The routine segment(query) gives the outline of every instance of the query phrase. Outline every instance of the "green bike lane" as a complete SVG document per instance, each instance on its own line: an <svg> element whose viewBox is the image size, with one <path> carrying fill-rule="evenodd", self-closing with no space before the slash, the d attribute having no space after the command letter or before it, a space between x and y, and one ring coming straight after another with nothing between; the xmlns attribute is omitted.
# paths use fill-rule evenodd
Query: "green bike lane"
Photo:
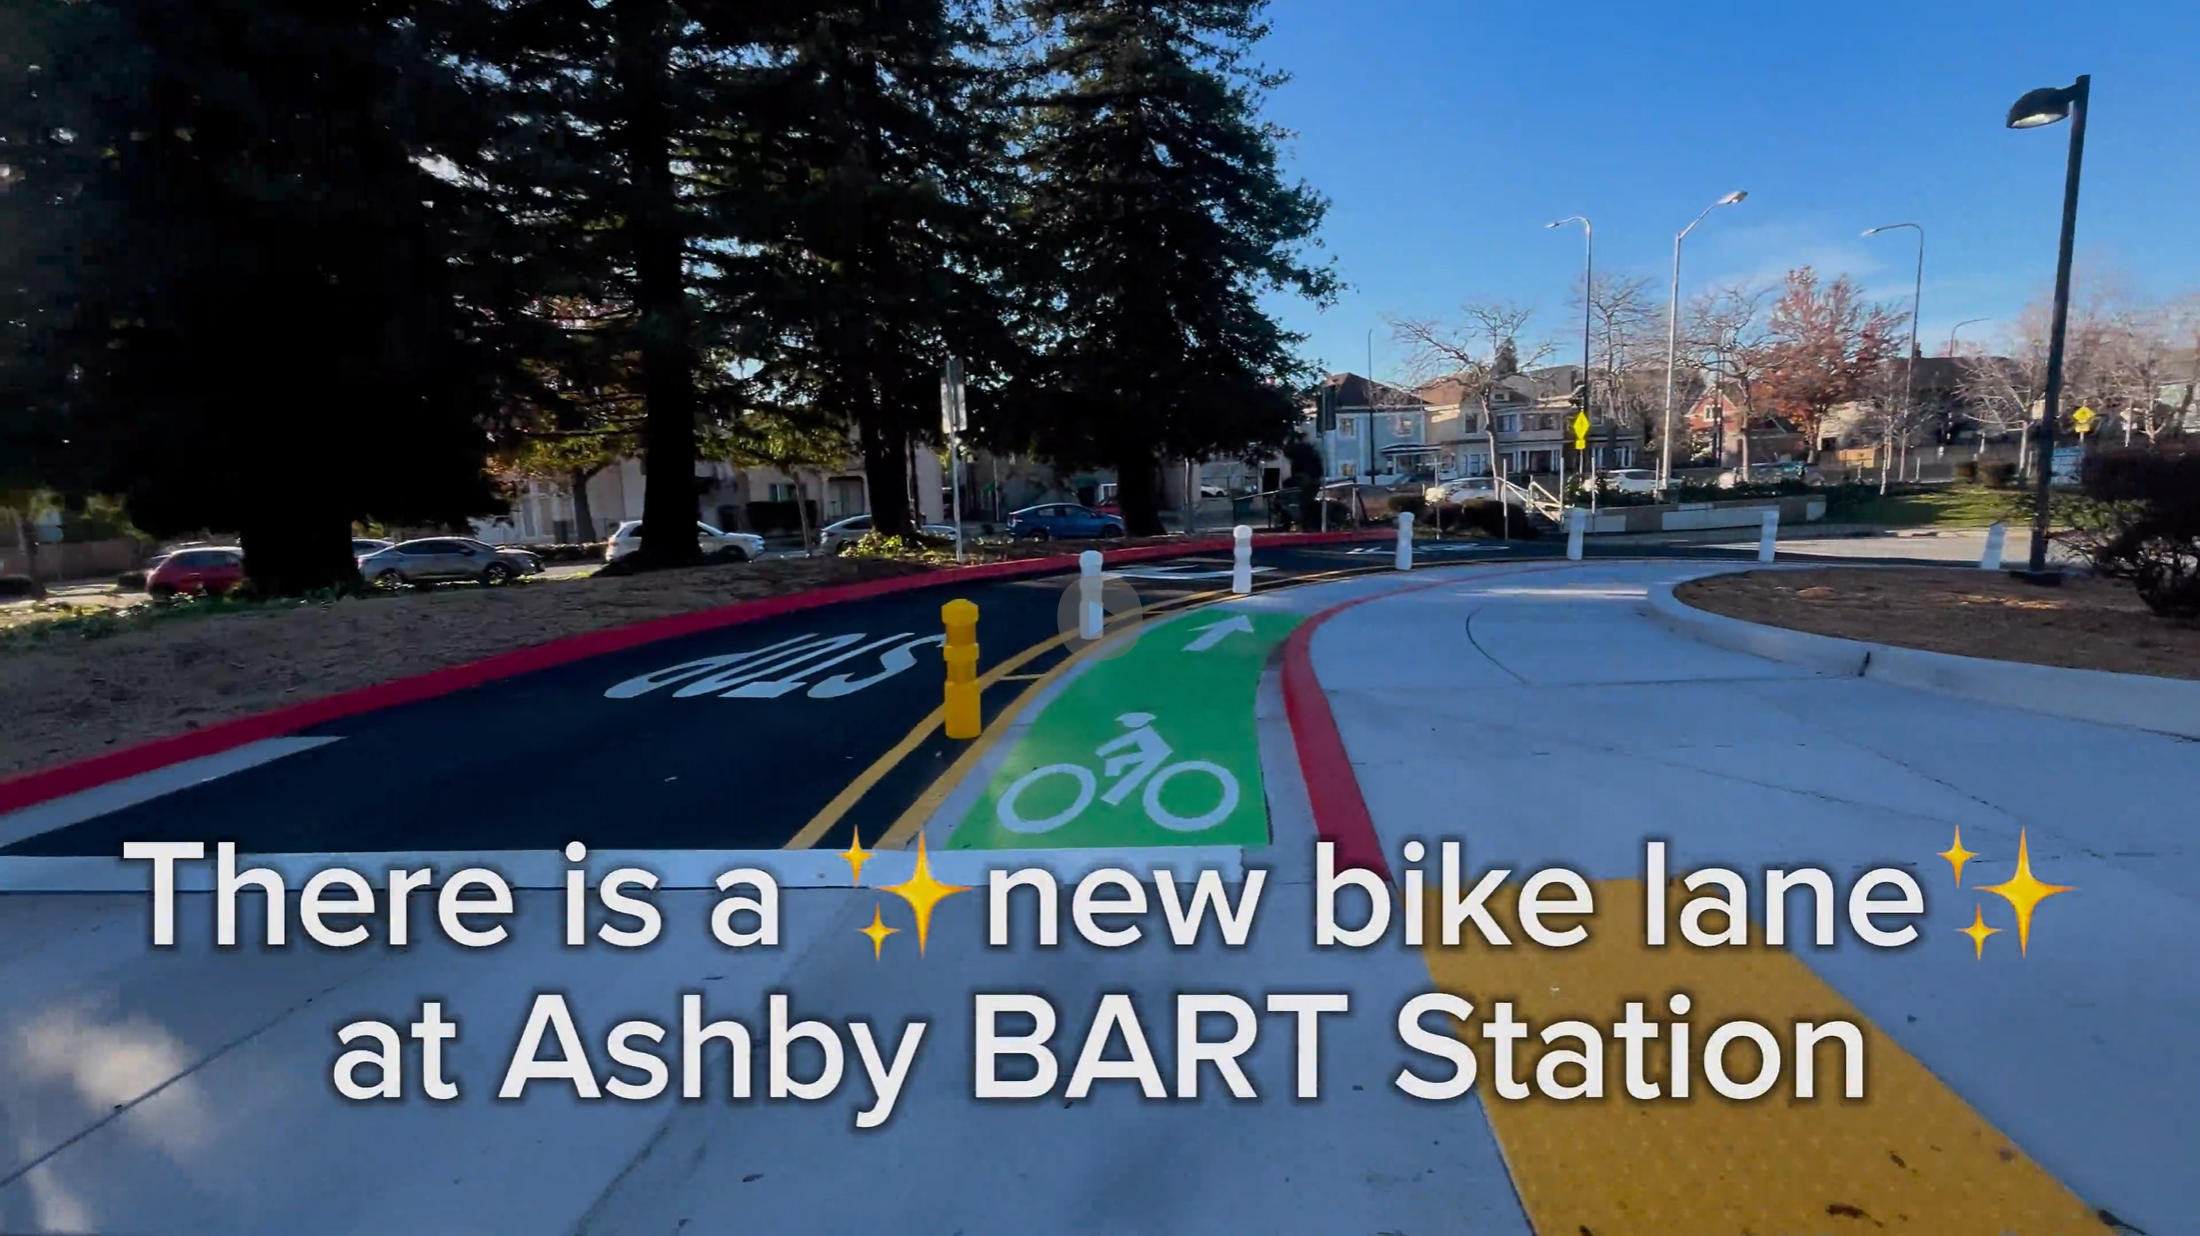
<svg viewBox="0 0 2200 1236"><path fill-rule="evenodd" d="M1266 846L1271 838L1253 705L1261 675L1273 651L1303 619L1299 614L1224 606L1190 613L1143 629L1127 647L1094 659L1039 708L956 825L947 848L967 850L1165 846Z"/></svg>

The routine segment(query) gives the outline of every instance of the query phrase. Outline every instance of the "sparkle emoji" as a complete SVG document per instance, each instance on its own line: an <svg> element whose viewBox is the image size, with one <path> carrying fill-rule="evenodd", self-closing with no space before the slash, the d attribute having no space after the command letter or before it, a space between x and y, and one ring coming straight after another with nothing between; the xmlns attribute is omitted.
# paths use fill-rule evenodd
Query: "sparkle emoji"
<svg viewBox="0 0 2200 1236"><path fill-rule="evenodd" d="M1956 826L1953 846L1948 850L1939 852L1938 856L1946 860L1951 864L1956 882L1960 888L1962 880L1962 871L1966 863L1978 855L1964 848L1961 839L1960 826Z"/></svg>
<svg viewBox="0 0 2200 1236"><path fill-rule="evenodd" d="M2071 886L2057 886L2038 880L2030 868L2026 835L2020 830L2020 843L2015 872L2011 879L1999 885L1983 886L1981 891L1992 893L2008 901L2015 910L2020 938L2020 953L2028 954L2029 929L2034 909L2047 897L2071 890Z"/></svg>
<svg viewBox="0 0 2200 1236"><path fill-rule="evenodd" d="M1969 937L1974 941L1976 957L1982 958L1984 942L1990 935L1999 933L2000 929L1990 927L1984 924L1982 910L1974 906L1974 923L1967 928L1961 929L1961 933Z"/></svg>
<svg viewBox="0 0 2200 1236"><path fill-rule="evenodd" d="M851 846L848 850L839 852L838 856L845 860L851 868L851 885L860 885L861 870L873 853L862 848L859 834L851 830Z"/></svg>
<svg viewBox="0 0 2200 1236"><path fill-rule="evenodd" d="M880 958L883 944L886 937L897 932L899 929L888 927L883 924L879 909L875 904L873 923L867 927L858 929L859 933L870 939L874 947L874 959Z"/></svg>
<svg viewBox="0 0 2200 1236"><path fill-rule="evenodd" d="M930 915L934 907L947 897L967 890L968 886L954 886L937 881L931 874L924 839L921 833L913 874L909 880L897 885L882 886L882 890L898 896L908 902L914 913L921 956L927 948Z"/></svg>

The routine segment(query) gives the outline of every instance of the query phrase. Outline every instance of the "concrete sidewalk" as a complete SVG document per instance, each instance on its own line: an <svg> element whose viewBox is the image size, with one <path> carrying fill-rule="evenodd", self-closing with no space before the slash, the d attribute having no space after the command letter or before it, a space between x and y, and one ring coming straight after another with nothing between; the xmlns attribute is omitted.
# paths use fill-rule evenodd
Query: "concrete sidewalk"
<svg viewBox="0 0 2200 1236"><path fill-rule="evenodd" d="M1920 940L1890 952L1843 934L1836 947L1737 952L1668 948L1574 966L1558 952L1511 964L1489 951L1429 959L1440 982L1487 991L1565 980L1567 1009L1592 1020L1614 1020L1624 999L1648 999L1659 1014L1671 989L1789 1019L1843 1000L1872 1022L1877 1089L1847 1111L1718 1103L1637 1108L1622 1098L1576 1114L1525 1103L1492 1108L1499 1139L1538 1231L1596 1230L1665 1205L1684 1231L1747 1218L1781 1231L1815 1230L1829 1211L1871 1193L1897 1200L1920 1231L1997 1233L1992 1214L2031 1215L2006 1231L2070 1231L2045 1215L2060 1182L2080 1200L2150 1233L2183 1230L2200 1207L2200 1179L2186 1169L2200 1144L2200 1069L2189 1047L2200 1013L2200 857L2181 804L2200 801L2200 747L2152 734L2018 713L1854 679L1836 679L1683 639L1643 616L1646 586L1719 569L1679 562L1586 564L1527 579L1480 579L1397 595L1339 613L1315 634L1311 653L1387 855L1414 839L1463 838L1469 871L1568 865L1620 904L1639 904L1645 838L1669 839L1673 877L1712 864L1742 872L1760 898L1764 868L1824 867L1841 890L1868 867L1908 869L1926 894ZM1920 1156L1854 1140L1899 1137L1939 1118L1963 1136L2009 1139L2011 1157L1948 1163L1914 1183ZM2038 908L2022 954L2010 905L1983 888L2011 878L2022 833L2036 878L2073 889ZM1946 852L1958 827L1971 859L1958 886ZM1964 933L1977 912L1996 929L1979 954ZM1558 1147L1605 1170L1534 1162ZM1694 1145L1679 1159L1658 1149L1675 1140Z"/></svg>

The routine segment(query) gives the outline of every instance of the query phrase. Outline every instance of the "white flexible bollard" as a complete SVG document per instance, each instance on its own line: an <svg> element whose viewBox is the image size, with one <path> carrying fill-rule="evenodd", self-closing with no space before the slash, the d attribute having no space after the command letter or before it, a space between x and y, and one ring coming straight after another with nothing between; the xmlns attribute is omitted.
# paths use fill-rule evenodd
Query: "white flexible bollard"
<svg viewBox="0 0 2200 1236"><path fill-rule="evenodd" d="M1579 508L1570 508L1567 513L1568 536L1566 555L1569 560L1578 561L1582 559L1587 512Z"/></svg>
<svg viewBox="0 0 2200 1236"><path fill-rule="evenodd" d="M1232 592L1236 595L1249 595L1253 592L1251 563L1252 555L1252 529L1246 525L1238 525L1233 529L1234 557L1232 576Z"/></svg>
<svg viewBox="0 0 2200 1236"><path fill-rule="evenodd" d="M2003 521L1996 521L1990 525L1987 531L1986 542L1979 567L1984 570L1994 571L2002 569L2007 529L2007 524Z"/></svg>
<svg viewBox="0 0 2200 1236"><path fill-rule="evenodd" d="M1080 553L1079 608L1079 638L1089 641L1100 639L1104 627L1104 611L1102 601L1102 554L1095 550L1087 550Z"/></svg>
<svg viewBox="0 0 2200 1236"><path fill-rule="evenodd" d="M1397 537L1395 555L1395 569L1402 571L1412 570L1412 543L1414 516L1411 512L1401 512L1397 518Z"/></svg>
<svg viewBox="0 0 2200 1236"><path fill-rule="evenodd" d="M1774 562L1779 516L1777 508L1763 512L1761 532L1758 550L1758 561L1765 563Z"/></svg>

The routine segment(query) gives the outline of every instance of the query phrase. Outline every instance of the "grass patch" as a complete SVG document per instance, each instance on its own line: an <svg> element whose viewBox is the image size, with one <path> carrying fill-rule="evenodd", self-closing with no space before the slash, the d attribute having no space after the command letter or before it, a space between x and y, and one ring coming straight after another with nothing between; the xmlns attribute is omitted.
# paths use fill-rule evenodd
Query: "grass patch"
<svg viewBox="0 0 2200 1236"><path fill-rule="evenodd" d="M1836 512L1827 513L1830 521L1897 527L1982 527L1999 520L2010 520L2014 504L2024 496L2018 491L1973 484L1956 484L1915 491L1865 494Z"/></svg>

